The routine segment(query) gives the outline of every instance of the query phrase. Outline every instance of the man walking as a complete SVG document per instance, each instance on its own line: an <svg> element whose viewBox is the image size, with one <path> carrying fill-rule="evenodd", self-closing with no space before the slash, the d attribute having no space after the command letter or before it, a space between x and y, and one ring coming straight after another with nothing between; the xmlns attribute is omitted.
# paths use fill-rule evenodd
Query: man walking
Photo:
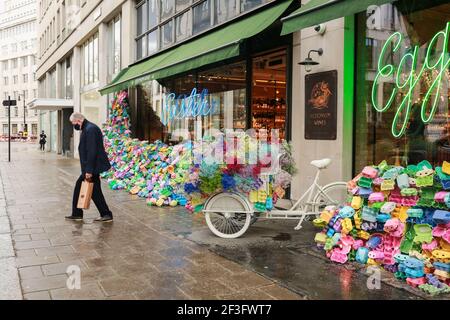
<svg viewBox="0 0 450 320"><path fill-rule="evenodd" d="M40 141L39 139L40 149L41 151L45 151L46 137L47 137L43 129L40 135Z"/></svg>
<svg viewBox="0 0 450 320"><path fill-rule="evenodd" d="M104 148L102 132L98 126L90 122L80 113L75 112L69 117L75 130L81 130L80 142L78 148L81 166L81 174L76 183L73 196L72 215L65 218L78 221L83 219L83 210L77 207L80 190L83 180L87 180L94 183L92 198L100 214L100 218L95 219L94 221L107 222L111 222L113 219L112 213L109 209L101 190L100 173L109 170L111 166Z"/></svg>

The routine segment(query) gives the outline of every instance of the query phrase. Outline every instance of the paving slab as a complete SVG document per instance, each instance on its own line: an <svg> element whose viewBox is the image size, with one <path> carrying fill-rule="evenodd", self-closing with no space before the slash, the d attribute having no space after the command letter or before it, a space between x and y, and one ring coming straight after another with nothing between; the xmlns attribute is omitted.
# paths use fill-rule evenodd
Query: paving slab
<svg viewBox="0 0 450 320"><path fill-rule="evenodd" d="M15 258L11 257L9 258L0 258L0 300L21 300L22 298L21 288L19 284L19 277L17 269L15 262Z"/></svg>

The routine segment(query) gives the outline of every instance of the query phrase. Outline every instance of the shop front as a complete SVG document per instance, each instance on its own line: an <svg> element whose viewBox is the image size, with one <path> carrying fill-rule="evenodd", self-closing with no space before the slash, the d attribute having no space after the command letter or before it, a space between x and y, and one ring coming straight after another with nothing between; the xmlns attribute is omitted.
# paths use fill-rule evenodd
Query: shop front
<svg viewBox="0 0 450 320"><path fill-rule="evenodd" d="M446 1L399 1L371 8L356 15L356 64L355 139L355 171L361 170L365 164L378 163L385 159L390 163L404 166L426 160L437 166L445 160L450 160L449 63L448 51L450 12L450 4Z"/></svg>
<svg viewBox="0 0 450 320"><path fill-rule="evenodd" d="M288 84L291 73L292 36L280 37L281 24L279 19L293 5L292 1L281 1L267 6L252 15L237 21L233 21L222 27L173 49L165 51L143 62L137 63L122 71L110 85L99 91L103 94L127 88L130 96L132 130L134 137L152 142L158 140L168 143L174 143L186 138L199 139L208 131L232 129L237 130L257 129L278 130L281 138L289 138L290 130L288 121L290 88ZM193 108L188 104L196 99L209 108Z"/></svg>
<svg viewBox="0 0 450 320"><path fill-rule="evenodd" d="M348 197L339 206L326 208L313 223L319 229L314 240L332 262L341 264L355 262L377 271L378 267L391 272L396 279L432 295L450 292L450 278L447 267L450 255L450 208L450 145L449 70L450 4L445 0L400 1L378 0L303 1L302 7L283 19L283 34L294 34L294 59L302 63L297 72L300 79L293 82L293 103L304 102L300 116L293 114L293 123L307 118L315 104L314 87L307 85L310 78L318 78L322 88L319 95L323 100L328 96L337 96L337 135L327 137L335 143L335 150L328 148L329 142L322 138L310 139L307 125L293 131L294 148L310 151L314 156L329 156L338 166L330 167L328 179L348 181ZM298 156L300 172L307 167L308 157ZM328 103L323 114L329 113L334 104ZM331 73L336 74L336 79L330 77Z"/></svg>
<svg viewBox="0 0 450 320"><path fill-rule="evenodd" d="M406 166L426 160L435 165L440 165L445 160L449 160L449 106L448 23L450 19L450 6L447 1L392 1L386 0L338 1L303 0L301 8L281 19L283 23L282 35L291 34L293 38L292 103L294 107L291 121L300 125L293 126L292 139L295 150L311 150L306 154L297 154L296 159L300 169L308 174L297 177L294 185L308 185L310 160L329 157L334 161L324 178L329 181L348 180L367 165L380 163L384 159L390 164ZM322 81L335 87L330 96L337 99L336 132L335 138L308 138L310 126L304 123L309 114L308 107L313 93L307 83L314 77L322 77ZM305 62L309 55L316 65L297 65L296 62ZM325 76L334 71L338 80L334 82ZM326 90L322 90L320 96L325 97ZM322 52L317 54L319 48Z"/></svg>
<svg viewBox="0 0 450 320"><path fill-rule="evenodd" d="M131 116L134 136L142 140L154 141L159 140L169 143L175 143L185 139L199 140L207 133L216 130L223 132L227 129L238 130L246 130L250 128L267 131L278 130L281 139L286 139L287 130L288 98L287 81L289 68L288 61L288 42L286 45L254 55L250 53L231 62L224 63L205 69L193 70L183 75L140 84L130 92L132 109ZM207 106L196 110L189 109L189 102L195 99L199 100L199 104Z"/></svg>

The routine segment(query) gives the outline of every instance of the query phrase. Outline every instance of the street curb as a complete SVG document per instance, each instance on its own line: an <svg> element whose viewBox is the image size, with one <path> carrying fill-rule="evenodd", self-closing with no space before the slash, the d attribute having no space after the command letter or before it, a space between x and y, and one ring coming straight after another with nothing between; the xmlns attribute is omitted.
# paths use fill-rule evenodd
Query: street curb
<svg viewBox="0 0 450 320"><path fill-rule="evenodd" d="M8 212L8 208L6 204L6 195L4 192L4 185L2 177L2 171L0 168L0 199L4 199L5 205L4 210L5 216L0 216L0 237L2 245L0 249L0 268L2 271L0 274L0 300L23 300L23 294L20 282L19 274L16 262L16 257L11 234L11 221ZM8 247L3 250L3 246Z"/></svg>

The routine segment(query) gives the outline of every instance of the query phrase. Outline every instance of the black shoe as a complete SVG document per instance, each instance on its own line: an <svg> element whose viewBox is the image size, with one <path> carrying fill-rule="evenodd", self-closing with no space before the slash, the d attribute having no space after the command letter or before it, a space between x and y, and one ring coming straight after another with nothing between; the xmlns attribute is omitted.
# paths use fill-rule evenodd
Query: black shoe
<svg viewBox="0 0 450 320"><path fill-rule="evenodd" d="M66 216L65 219L75 221L82 221L83 219L83 217L76 216L72 216L72 215L70 216Z"/></svg>
<svg viewBox="0 0 450 320"><path fill-rule="evenodd" d="M113 218L109 216L103 216L105 217L101 217L94 219L94 222L112 222L113 220Z"/></svg>

